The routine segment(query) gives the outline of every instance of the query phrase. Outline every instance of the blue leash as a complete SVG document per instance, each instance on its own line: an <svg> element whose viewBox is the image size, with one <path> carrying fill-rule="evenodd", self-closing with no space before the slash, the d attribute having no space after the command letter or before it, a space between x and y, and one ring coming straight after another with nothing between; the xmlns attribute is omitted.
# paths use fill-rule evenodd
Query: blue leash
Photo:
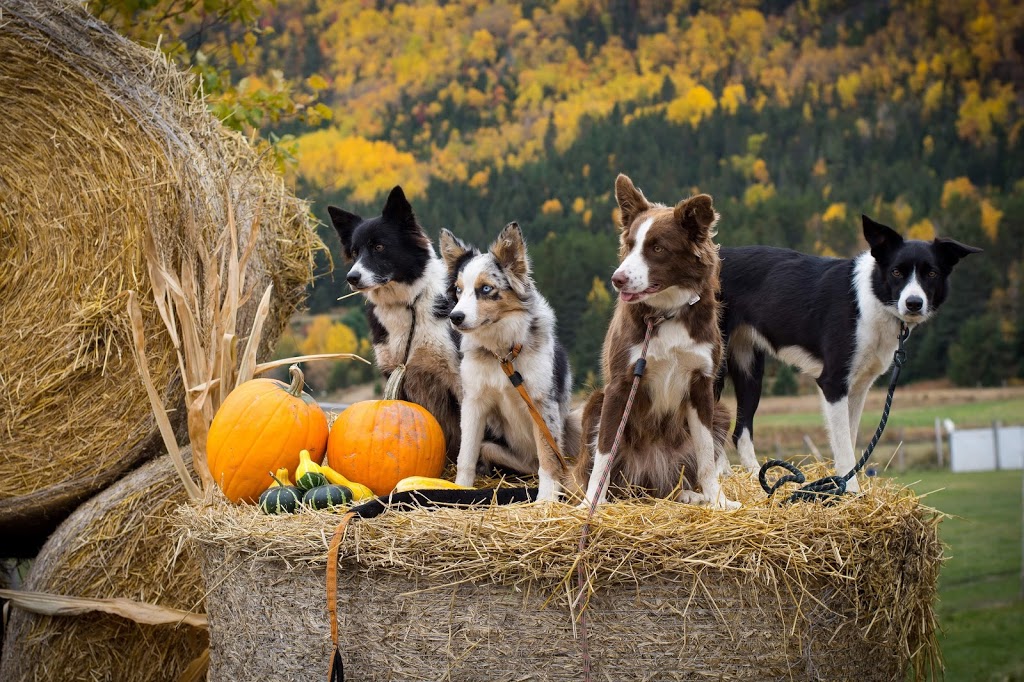
<svg viewBox="0 0 1024 682"><path fill-rule="evenodd" d="M886 399L880 422L872 439L853 469L843 476L835 475L822 478L811 482L792 493L788 500L790 502L823 500L827 505L846 493L847 482L856 476L869 459L885 428L901 368L907 357L904 344L910 333L910 328L903 323L898 339L898 345L893 357L893 369ZM761 486L768 496L772 496L781 486L791 482L799 484L805 483L806 477L798 467L784 460L772 459L765 462L759 471L758 478ZM767 484L766 475L769 470L777 467L788 470L790 474L782 475L771 485Z"/></svg>

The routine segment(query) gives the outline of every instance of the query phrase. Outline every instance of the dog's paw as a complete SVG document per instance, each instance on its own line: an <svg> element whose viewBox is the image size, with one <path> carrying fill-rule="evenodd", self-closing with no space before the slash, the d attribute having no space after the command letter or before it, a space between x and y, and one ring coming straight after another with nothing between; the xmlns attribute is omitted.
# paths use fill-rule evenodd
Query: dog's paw
<svg viewBox="0 0 1024 682"><path fill-rule="evenodd" d="M742 505L738 502L728 499L723 493L719 493L713 499L707 495L691 491L681 491L677 497L677 501L683 504L688 504L698 506L702 506L717 510L728 511L739 509Z"/></svg>
<svg viewBox="0 0 1024 682"><path fill-rule="evenodd" d="M708 504L709 502L708 498L702 494L694 491L684 490L677 495L676 501L683 504L695 505L699 506Z"/></svg>
<svg viewBox="0 0 1024 682"><path fill-rule="evenodd" d="M724 495L720 495L717 500L709 505L714 509L724 511L730 511L738 509L742 506L740 502L728 499Z"/></svg>

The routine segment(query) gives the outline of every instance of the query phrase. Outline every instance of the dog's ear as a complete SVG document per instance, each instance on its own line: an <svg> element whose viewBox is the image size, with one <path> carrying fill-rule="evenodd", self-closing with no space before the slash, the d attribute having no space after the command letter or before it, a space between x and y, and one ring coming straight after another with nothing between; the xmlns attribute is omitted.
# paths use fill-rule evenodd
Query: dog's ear
<svg viewBox="0 0 1024 682"><path fill-rule="evenodd" d="M490 251L504 272L509 276L511 280L524 282L528 279L530 272L530 264L526 252L526 247L521 229L517 222L510 222L499 235L497 239L491 247Z"/></svg>
<svg viewBox="0 0 1024 682"><path fill-rule="evenodd" d="M450 273L457 268L460 261L464 259L467 255L472 255L475 250L453 234L450 230L443 228L440 233L439 244L441 255Z"/></svg>
<svg viewBox="0 0 1024 682"><path fill-rule="evenodd" d="M620 173L617 177L615 183L615 193L620 212L620 226L623 230L629 227L637 216L651 207L642 192L636 188L629 177Z"/></svg>
<svg viewBox="0 0 1024 682"><path fill-rule="evenodd" d="M714 209L712 196L705 194L701 194L681 201L675 206L673 212L675 221L697 239L702 239L707 237L719 220L720 216Z"/></svg>
<svg viewBox="0 0 1024 682"><path fill-rule="evenodd" d="M328 206L328 212L332 222L339 236L343 249L345 260L351 260L352 256L351 250L352 242L352 236L355 228L362 222L362 218L355 214L346 211L335 206Z"/></svg>
<svg viewBox="0 0 1024 682"><path fill-rule="evenodd" d="M880 260L885 254L902 245L904 241L903 237L890 227L876 222L867 216L862 214L863 234L870 247L871 254L876 260Z"/></svg>
<svg viewBox="0 0 1024 682"><path fill-rule="evenodd" d="M389 194L382 212L382 216L386 221L412 229L419 229L412 208L403 191L401 186L396 185Z"/></svg>
<svg viewBox="0 0 1024 682"><path fill-rule="evenodd" d="M982 252L981 248L976 247L964 244L952 239L946 238L937 238L933 240L932 245L940 260L942 267L948 271L952 269L960 260L968 255Z"/></svg>

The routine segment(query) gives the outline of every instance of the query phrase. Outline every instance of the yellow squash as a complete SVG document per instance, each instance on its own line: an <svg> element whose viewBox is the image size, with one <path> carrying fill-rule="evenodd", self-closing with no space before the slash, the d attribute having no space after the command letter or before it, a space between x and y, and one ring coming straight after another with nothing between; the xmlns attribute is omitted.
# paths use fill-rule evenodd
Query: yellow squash
<svg viewBox="0 0 1024 682"><path fill-rule="evenodd" d="M320 466L320 470L330 484L346 486L352 491L353 497L353 501L358 502L376 497L372 490L363 484L351 481L344 476L325 464Z"/></svg>
<svg viewBox="0 0 1024 682"><path fill-rule="evenodd" d="M405 492L413 490L419 490L454 489L467 490L472 489L444 479L420 476L411 476L403 479L398 482L394 488L394 492Z"/></svg>

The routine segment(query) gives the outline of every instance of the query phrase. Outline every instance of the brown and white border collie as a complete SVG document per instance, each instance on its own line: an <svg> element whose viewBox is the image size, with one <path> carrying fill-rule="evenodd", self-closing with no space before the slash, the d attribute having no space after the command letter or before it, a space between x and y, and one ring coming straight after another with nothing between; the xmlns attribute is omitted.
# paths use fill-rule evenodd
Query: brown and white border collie
<svg viewBox="0 0 1024 682"><path fill-rule="evenodd" d="M729 509L740 505L726 498L718 481L719 463L725 461L725 444L730 418L727 410L716 403L714 385L723 350L718 301L720 263L713 228L719 218L709 195L701 194L684 200L672 207L650 203L626 175L619 174L614 185L620 213L620 263L611 280L619 296L603 349L603 374L605 386L591 395L583 411L583 443L572 477L578 490L587 481L585 505L595 499L627 401L649 318L665 318L654 329L648 350L646 369L628 419L610 483L641 487L662 498L675 492L678 501ZM600 491L598 503L605 501L605 490Z"/></svg>

